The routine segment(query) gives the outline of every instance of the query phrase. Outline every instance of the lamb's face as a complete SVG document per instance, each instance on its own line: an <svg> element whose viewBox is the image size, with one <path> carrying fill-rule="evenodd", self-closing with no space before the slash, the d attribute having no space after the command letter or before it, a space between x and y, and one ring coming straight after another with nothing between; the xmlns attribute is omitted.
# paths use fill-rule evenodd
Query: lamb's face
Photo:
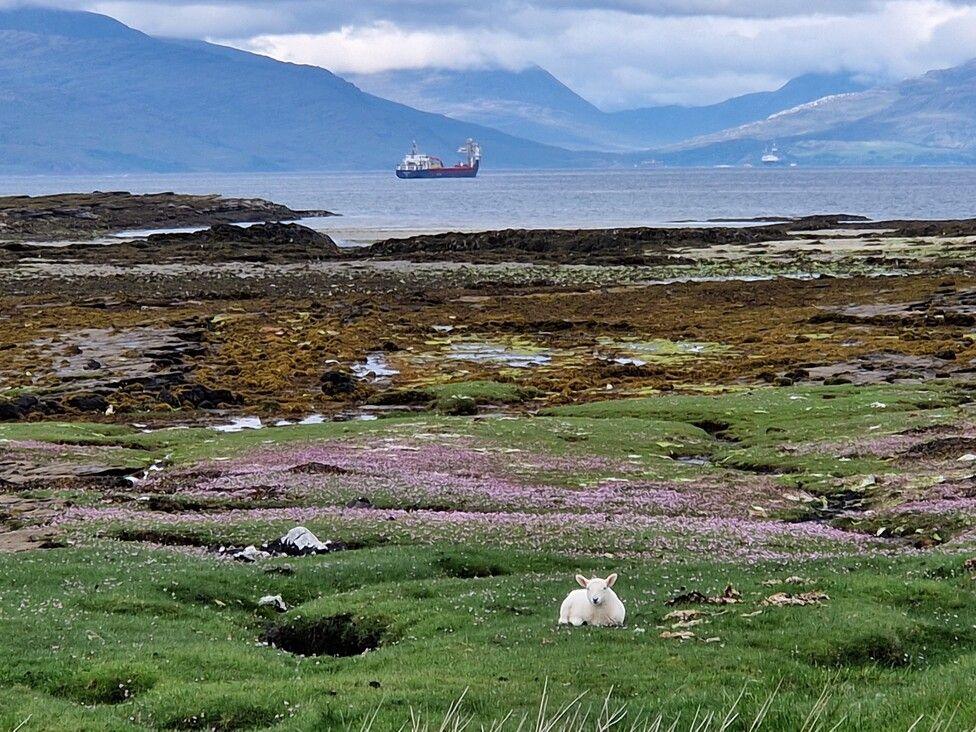
<svg viewBox="0 0 976 732"><path fill-rule="evenodd" d="M616 573L611 575L605 579L595 577L588 579L579 574L576 577L577 582L585 589L588 601L595 606L599 606L604 603L617 577Z"/></svg>
<svg viewBox="0 0 976 732"><path fill-rule="evenodd" d="M605 580L597 578L592 578L587 584L585 589L589 602L596 606L601 605L604 601L609 588Z"/></svg>

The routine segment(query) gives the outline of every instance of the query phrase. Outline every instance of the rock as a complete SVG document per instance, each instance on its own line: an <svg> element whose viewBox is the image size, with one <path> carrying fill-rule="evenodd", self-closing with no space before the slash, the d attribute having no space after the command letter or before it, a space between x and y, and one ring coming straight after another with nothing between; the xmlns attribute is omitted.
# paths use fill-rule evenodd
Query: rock
<svg viewBox="0 0 976 732"><path fill-rule="evenodd" d="M104 413L110 405L108 401L101 394L80 394L69 397L66 401L66 404L73 409L83 412L95 412Z"/></svg>
<svg viewBox="0 0 976 732"><path fill-rule="evenodd" d="M957 359L957 354L953 350L949 349L945 349L941 350L934 354L935 358L942 360L949 361Z"/></svg>
<svg viewBox="0 0 976 732"><path fill-rule="evenodd" d="M346 503L345 507L351 509L368 509L373 507L372 502L366 497L359 497Z"/></svg>
<svg viewBox="0 0 976 732"><path fill-rule="evenodd" d="M90 193L71 193L31 197L27 196L9 196L0 198L0 226L14 235L42 239L93 237L109 231L204 226L236 222L293 220L311 216L331 216L328 211L296 211L284 206L257 198L225 198L215 195L186 195L166 192L141 195L124 192L96 192ZM152 248L158 249L159 243L153 243Z"/></svg>
<svg viewBox="0 0 976 732"><path fill-rule="evenodd" d="M333 552L343 547L330 541L322 542L307 528L299 526L292 529L283 536L265 545L264 549L273 554L281 554L291 556L305 556Z"/></svg>
<svg viewBox="0 0 976 732"><path fill-rule="evenodd" d="M370 404L383 406L403 406L426 405L432 401L431 394L421 389L392 389L375 394L369 401Z"/></svg>
<svg viewBox="0 0 976 732"><path fill-rule="evenodd" d="M786 376L779 376L774 378L772 382L774 386L782 387L786 387L794 385L794 380Z"/></svg>
<svg viewBox="0 0 976 732"><path fill-rule="evenodd" d="M233 406L240 403L240 398L227 389L213 389L199 384L195 384L179 392L178 399L181 405L194 407L202 409L213 409L223 406Z"/></svg>
<svg viewBox="0 0 976 732"><path fill-rule="evenodd" d="M12 400L0 402L0 421L12 421L21 419L36 411L41 411L42 405L39 399L30 395L23 395Z"/></svg>
<svg viewBox="0 0 976 732"><path fill-rule="evenodd" d="M98 360L94 359L90 359L85 363L84 368L87 370L99 370L103 368L103 366Z"/></svg>
<svg viewBox="0 0 976 732"><path fill-rule="evenodd" d="M835 386L852 384L853 382L851 378L840 376L827 377L829 378L824 379L823 384L826 386Z"/></svg>
<svg viewBox="0 0 976 732"><path fill-rule="evenodd" d="M341 253L339 248L329 236L299 224L271 222L244 227L228 224L217 224L203 231L181 234L161 234L148 237L147 242L151 245L196 244L205 244L216 245L223 244L246 245L242 248L246 254L247 245L255 245L259 248L274 248L281 247L300 248L312 256L338 257Z"/></svg>
<svg viewBox="0 0 976 732"><path fill-rule="evenodd" d="M256 562L259 559L269 558L271 556L268 552L258 549L255 545L250 545L230 555L236 560L248 563Z"/></svg>
<svg viewBox="0 0 976 732"><path fill-rule="evenodd" d="M281 595L267 595L260 598L257 603L258 607L271 607L276 611L280 613L287 612L288 607Z"/></svg>
<svg viewBox="0 0 976 732"><path fill-rule="evenodd" d="M321 378L320 381L322 392L328 396L340 396L349 394L355 392L358 386L355 377L349 372L337 370L327 371Z"/></svg>
<svg viewBox="0 0 976 732"><path fill-rule="evenodd" d="M797 381L809 378L810 374L808 370L803 368L795 368L785 373L784 376L793 380L793 381Z"/></svg>
<svg viewBox="0 0 976 732"><path fill-rule="evenodd" d="M322 542L307 528L299 526L292 529L280 538L263 544L260 548L250 545L242 549L231 547L220 547L219 552L239 561L251 562L276 556L307 556L335 552L346 548L343 543L328 541ZM281 567L273 567L266 569L268 573L290 574L294 573L294 569L285 565Z"/></svg>

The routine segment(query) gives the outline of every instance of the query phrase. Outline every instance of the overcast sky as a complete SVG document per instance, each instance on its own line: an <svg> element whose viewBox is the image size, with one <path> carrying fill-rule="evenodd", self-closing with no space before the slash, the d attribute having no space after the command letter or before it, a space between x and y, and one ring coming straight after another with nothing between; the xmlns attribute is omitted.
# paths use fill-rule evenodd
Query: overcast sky
<svg viewBox="0 0 976 732"><path fill-rule="evenodd" d="M148 33L214 40L291 61L321 65L337 73L440 66L463 68L490 65L518 67L537 62L596 104L610 109L664 102L702 103L749 91L771 88L802 72L847 69L877 78L901 78L976 57L976 0L639 0L330 0L50 0L46 3L104 12Z"/></svg>

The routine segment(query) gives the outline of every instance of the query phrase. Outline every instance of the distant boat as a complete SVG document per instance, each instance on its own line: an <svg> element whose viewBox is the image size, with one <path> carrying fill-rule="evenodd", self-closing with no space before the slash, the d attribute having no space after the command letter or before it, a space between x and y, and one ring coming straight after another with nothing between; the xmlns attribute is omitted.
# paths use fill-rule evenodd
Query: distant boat
<svg viewBox="0 0 976 732"><path fill-rule="evenodd" d="M445 166L440 158L422 153L418 149L415 141L410 151L396 168L396 176L401 179L462 178L473 178L477 176L480 167L481 149L478 143L469 138L464 145L459 148L457 152L466 155L465 160L453 166Z"/></svg>
<svg viewBox="0 0 976 732"><path fill-rule="evenodd" d="M775 143L773 145L765 150L761 160L764 165L777 165L783 162L778 153L778 149Z"/></svg>

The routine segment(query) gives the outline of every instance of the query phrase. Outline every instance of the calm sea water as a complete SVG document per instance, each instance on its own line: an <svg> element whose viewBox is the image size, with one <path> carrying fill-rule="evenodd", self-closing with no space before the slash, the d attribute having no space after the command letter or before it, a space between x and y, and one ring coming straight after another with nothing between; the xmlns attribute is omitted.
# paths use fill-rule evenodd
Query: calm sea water
<svg viewBox="0 0 976 732"><path fill-rule="evenodd" d="M976 168L852 169L661 169L622 171L549 171L523 172L485 171L475 180L400 181L390 173L228 174L0 177L0 195L57 193L66 191L125 190L136 192L169 191L263 197L298 209L323 208L341 214L341 218L316 220L309 223L348 243L419 232L505 228L586 228L665 224L677 221L825 213L859 214L875 218L951 218L976 216Z"/></svg>

